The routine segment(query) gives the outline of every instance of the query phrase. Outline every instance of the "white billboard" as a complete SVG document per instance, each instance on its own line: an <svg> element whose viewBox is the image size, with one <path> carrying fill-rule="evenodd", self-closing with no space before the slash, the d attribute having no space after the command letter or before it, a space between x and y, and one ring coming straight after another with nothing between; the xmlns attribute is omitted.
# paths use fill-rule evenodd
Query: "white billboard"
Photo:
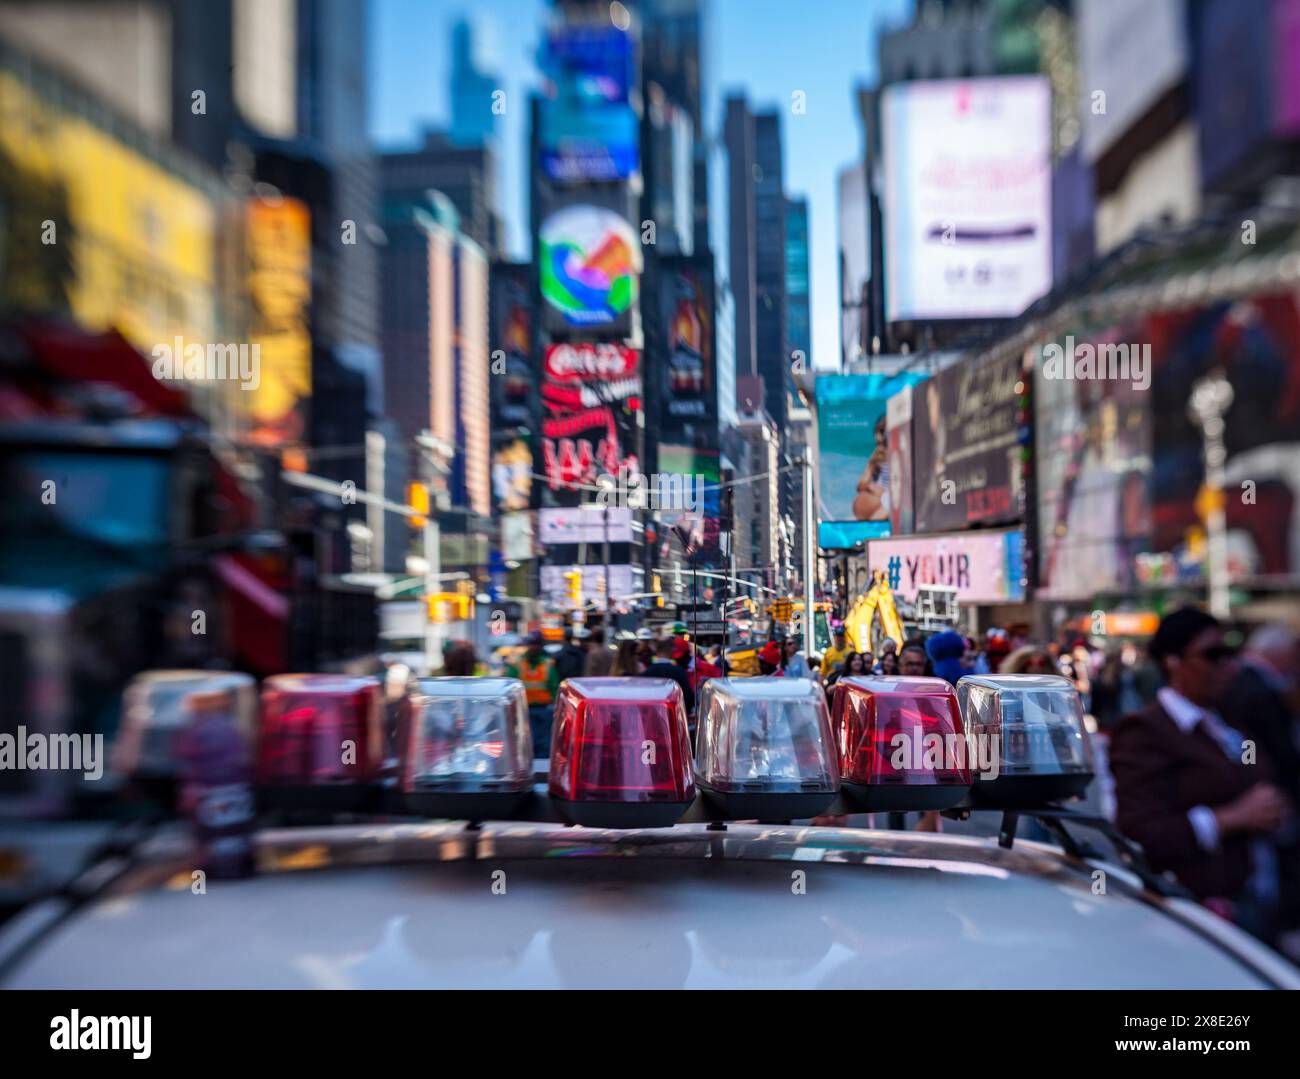
<svg viewBox="0 0 1300 1079"><path fill-rule="evenodd" d="M609 601L612 605L625 605L632 596L642 592L643 570L638 566L616 564L608 567ZM540 572L540 589L544 598L553 604L563 606L567 604L569 583L565 575L575 567L560 565L542 565ZM605 589L606 566L602 565L587 565L578 567L581 574L580 595L582 603L602 604L606 602Z"/></svg>
<svg viewBox="0 0 1300 1079"><path fill-rule="evenodd" d="M632 538L632 509L625 507L603 507L592 505L569 508L548 508L539 511L540 539L544 546L580 543L596 544L605 542L618 543L630 542Z"/></svg>
<svg viewBox="0 0 1300 1079"><path fill-rule="evenodd" d="M1076 30L1078 37L1081 140L1084 160L1093 163L1166 92L1183 78L1188 62L1185 0L1084 0L1076 5Z"/></svg>
<svg viewBox="0 0 1300 1079"><path fill-rule="evenodd" d="M1052 287L1050 87L1045 77L1029 76L908 82L886 87L881 98L884 166L886 305L888 320L931 320L1015 316Z"/></svg>

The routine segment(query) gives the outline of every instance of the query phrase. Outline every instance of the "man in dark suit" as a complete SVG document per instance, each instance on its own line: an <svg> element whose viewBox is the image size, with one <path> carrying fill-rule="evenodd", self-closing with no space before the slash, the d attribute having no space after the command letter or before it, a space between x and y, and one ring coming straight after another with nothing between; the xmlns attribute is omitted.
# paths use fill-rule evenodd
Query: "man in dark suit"
<svg viewBox="0 0 1300 1079"><path fill-rule="evenodd" d="M1287 798L1272 781L1271 767L1216 710L1234 673L1231 650L1224 642L1218 620L1195 608L1182 608L1163 618L1151 642L1149 651L1166 678L1154 704L1120 719L1111 737L1110 764L1115 780L1118 826L1122 832L1141 843L1154 869L1172 871L1197 897L1265 940L1275 935L1278 879L1276 854L1269 838L1283 826L1289 809Z"/></svg>
<svg viewBox="0 0 1300 1079"><path fill-rule="evenodd" d="M1297 745L1297 719L1291 699L1300 670L1300 637L1282 625L1265 625L1252 633L1243 652L1238 672L1232 682L1224 702L1224 719L1257 742L1273 764L1279 785L1292 801L1294 809L1300 810L1300 749Z"/></svg>
<svg viewBox="0 0 1300 1079"><path fill-rule="evenodd" d="M1300 835L1296 826L1300 808L1300 748L1297 744L1297 714L1293 703L1297 677L1300 673L1300 637L1285 626L1270 623L1253 631L1241 657L1240 669L1230 687L1224 703L1224 719L1255 741L1273 765L1278 784L1291 802L1291 827L1278 841L1282 927L1290 931L1300 925Z"/></svg>

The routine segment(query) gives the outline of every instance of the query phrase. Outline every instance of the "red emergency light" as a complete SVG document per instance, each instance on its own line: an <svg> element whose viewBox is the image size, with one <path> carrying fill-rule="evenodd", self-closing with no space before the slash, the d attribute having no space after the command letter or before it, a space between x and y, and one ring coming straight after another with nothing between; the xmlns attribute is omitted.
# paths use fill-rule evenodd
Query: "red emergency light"
<svg viewBox="0 0 1300 1079"><path fill-rule="evenodd" d="M844 801L859 811L903 811L944 809L957 805L970 792L971 783L970 750L955 692L950 684L939 678L907 676L887 677L844 676L836 684L831 718L839 752Z"/></svg>
<svg viewBox="0 0 1300 1079"><path fill-rule="evenodd" d="M695 794L689 733L682 694L676 682L667 679L608 677L568 679L562 684L555 711L548 784L552 804L567 822L596 827L665 827L677 822L692 804Z"/></svg>
<svg viewBox="0 0 1300 1079"><path fill-rule="evenodd" d="M256 779L262 804L283 808L358 810L370 807L376 796L383 756L382 700L380 685L374 678L327 674L289 674L270 677L263 684L257 746Z"/></svg>

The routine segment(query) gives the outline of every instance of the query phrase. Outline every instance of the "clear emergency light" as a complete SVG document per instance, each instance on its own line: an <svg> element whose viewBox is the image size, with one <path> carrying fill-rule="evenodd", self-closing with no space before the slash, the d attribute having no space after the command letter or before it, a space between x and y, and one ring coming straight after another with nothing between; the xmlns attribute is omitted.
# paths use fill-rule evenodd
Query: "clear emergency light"
<svg viewBox="0 0 1300 1079"><path fill-rule="evenodd" d="M839 791L840 773L823 689L810 679L754 677L710 679L702 685L697 723L696 776L705 802L719 819L796 819L816 816L828 808Z"/></svg>
<svg viewBox="0 0 1300 1079"><path fill-rule="evenodd" d="M832 721L839 753L844 802L855 811L900 811L945 809L957 805L968 793L972 783L970 747L953 687L941 678L910 676L884 677L844 676L835 685Z"/></svg>
<svg viewBox="0 0 1300 1079"><path fill-rule="evenodd" d="M257 707L257 692L255 680L244 673L195 670L155 670L142 673L133 678L124 693L121 727L113 749L112 768L128 782L170 800L167 792L181 776L180 740L192 719L191 700L196 694L228 694L233 715L248 744L252 745Z"/></svg>
<svg viewBox="0 0 1300 1079"><path fill-rule="evenodd" d="M1094 774L1092 751L1084 724L1081 698L1068 679L1059 675L1022 674L990 676L969 676L958 681L957 694L968 733L983 747L994 763L976 774L971 793L971 804L989 807L1023 808L1083 795Z"/></svg>
<svg viewBox="0 0 1300 1079"><path fill-rule="evenodd" d="M599 827L663 827L677 822L695 798L689 734L681 689L673 680L635 677L572 678L563 682L555 708L548 785L553 807L570 823Z"/></svg>
<svg viewBox="0 0 1300 1079"><path fill-rule="evenodd" d="M373 805L383 760L382 694L379 683L375 678L330 674L285 674L267 678L263 684L257 746L256 779L262 804L288 808L358 810Z"/></svg>
<svg viewBox="0 0 1300 1079"><path fill-rule="evenodd" d="M474 819L508 819L531 793L533 778L533 746L524 685L517 679L505 678L445 677L419 679L409 690L401 705L401 802L407 810L418 815Z"/></svg>

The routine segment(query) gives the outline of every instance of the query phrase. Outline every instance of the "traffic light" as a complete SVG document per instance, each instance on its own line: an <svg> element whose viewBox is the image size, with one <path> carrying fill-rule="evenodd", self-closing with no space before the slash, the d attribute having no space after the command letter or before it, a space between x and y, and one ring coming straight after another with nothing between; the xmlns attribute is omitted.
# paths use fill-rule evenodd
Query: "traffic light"
<svg viewBox="0 0 1300 1079"><path fill-rule="evenodd" d="M664 599L662 593L662 587L660 574L652 574L652 591L656 594L655 597L656 606L662 608L664 605Z"/></svg>
<svg viewBox="0 0 1300 1079"><path fill-rule="evenodd" d="M455 592L439 592L428 594L426 598L429 621L438 624L455 621L467 621L471 618L473 598L462 591Z"/></svg>
<svg viewBox="0 0 1300 1079"><path fill-rule="evenodd" d="M418 482L413 482L408 485L407 496L407 505L415 514L407 518L409 526L414 529L420 529L426 526L430 505L428 485Z"/></svg>
<svg viewBox="0 0 1300 1079"><path fill-rule="evenodd" d="M567 599L574 608L582 607L582 575L581 570L575 567L565 572L564 577L567 584Z"/></svg>

